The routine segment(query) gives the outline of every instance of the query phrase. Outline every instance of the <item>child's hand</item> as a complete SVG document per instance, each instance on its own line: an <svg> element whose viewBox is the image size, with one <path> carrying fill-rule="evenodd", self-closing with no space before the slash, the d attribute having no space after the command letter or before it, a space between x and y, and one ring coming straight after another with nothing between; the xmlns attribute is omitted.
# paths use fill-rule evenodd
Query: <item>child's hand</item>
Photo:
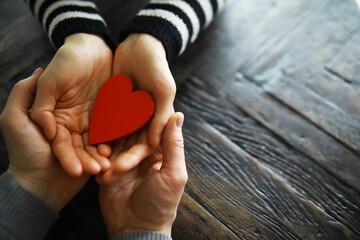
<svg viewBox="0 0 360 240"><path fill-rule="evenodd" d="M31 112L31 118L38 123L43 130L48 139L52 141L52 148L55 155L59 160L65 171L72 176L80 176L84 171L91 174L95 174L109 169L111 165L109 160L105 157L99 154L96 147L88 144L88 134L90 122L90 116L97 93L102 85L111 75L113 55L111 51L102 38L96 35L80 33L68 36L65 40L64 44L58 51L39 79L37 91L34 103ZM110 155L111 151L103 151L106 155Z"/></svg>
<svg viewBox="0 0 360 240"><path fill-rule="evenodd" d="M170 116L174 113L173 102L175 97L176 89L175 82L169 68L166 58L166 52L160 40L148 34L130 34L117 48L114 59L113 68L113 74L123 74L128 76L134 81L138 88L147 91L153 97L155 104L155 110L154 115L150 123L149 128L148 136L150 144L153 148L159 147L162 133Z"/></svg>

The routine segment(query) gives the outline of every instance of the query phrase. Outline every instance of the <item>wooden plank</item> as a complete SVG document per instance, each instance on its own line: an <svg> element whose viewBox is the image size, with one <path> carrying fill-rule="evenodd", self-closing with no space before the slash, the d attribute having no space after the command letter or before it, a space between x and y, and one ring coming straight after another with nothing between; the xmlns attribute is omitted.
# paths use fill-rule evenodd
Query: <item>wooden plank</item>
<svg viewBox="0 0 360 240"><path fill-rule="evenodd" d="M344 110L352 114L356 119L360 121L360 110L358 102L354 100L359 98L360 94L360 90L349 84L343 81L344 80L324 69L311 69L307 67L303 67L295 70L294 72L287 72L286 74L291 78L296 79L295 81L299 83L301 82L305 87L310 89L314 92L320 95L328 101L330 101L334 104L340 107Z"/></svg>
<svg viewBox="0 0 360 240"><path fill-rule="evenodd" d="M254 31L255 26L261 26L271 18L268 14L271 10L275 10L274 3L272 0L227 0L226 6L207 29L201 34L194 44L190 45L184 54L171 65L172 72L177 82L181 83L187 79L190 74L194 75L202 79L206 79L211 88L214 92L218 91L237 69L247 61L249 57L255 54L264 37L260 35L262 33ZM290 6L299 3L292 1L280 0L281 3ZM209 74L209 69L215 70Z"/></svg>
<svg viewBox="0 0 360 240"><path fill-rule="evenodd" d="M359 47L360 40L360 23L359 25L358 30L349 40L340 51L340 52L333 57L327 65L327 69L332 72L340 76L348 82L357 84L360 88L360 58L359 60L360 52L360 45ZM357 17L360 18L360 12Z"/></svg>
<svg viewBox="0 0 360 240"><path fill-rule="evenodd" d="M359 17L358 9L355 2L350 0L336 0L334 1L312 1L310 2L302 1L284 8L282 3L276 8L266 24L262 24L260 29L261 35L267 37L261 46L247 59L246 63L239 68L239 71L255 80L259 83L264 83L278 75L280 71L292 72L300 67L315 68L319 69L324 67L325 65L341 48L355 32L359 30Z"/></svg>
<svg viewBox="0 0 360 240"><path fill-rule="evenodd" d="M237 69L259 83L264 83L280 72L292 73L300 68L323 68L325 63L329 60L357 29L358 21L358 14L355 3L351 0L339 1L276 1L276 5L270 0L245 1L229 1L223 12L214 22L199 38L171 67L176 80L181 83L191 74L201 79L206 79L213 92L218 91Z"/></svg>
<svg viewBox="0 0 360 240"><path fill-rule="evenodd" d="M345 182L360 192L360 181L359 177L360 167L360 158L347 148L307 121L299 117L293 112L264 94L261 90L247 82L241 75L237 75L237 82L228 85L226 95L230 101L239 108L273 132L296 149L313 159L339 179Z"/></svg>
<svg viewBox="0 0 360 240"><path fill-rule="evenodd" d="M306 156L287 144L280 138L264 128L242 112L237 105L225 99L222 95L227 95L225 90L217 95L209 94L206 81L201 81L200 79L192 78L184 84L180 88L176 102L176 109L185 112L186 123L196 115L201 119L205 119L208 124L225 136L272 171L272 173L279 176L295 190L300 198L312 203L320 208L356 234L360 236L360 194L347 185L337 179L327 170ZM185 142L187 146L196 152L199 144L205 145L208 150L204 150L205 158L213 152L212 146L218 144L218 140L210 140L197 139L198 143L191 147L193 143ZM228 160L234 163L223 163L230 165L235 164L244 165L236 160ZM212 157L213 161L223 161L222 155L217 158ZM195 176L202 176L202 173L196 173ZM200 161L197 157L193 157L196 161ZM224 152L229 151L225 147ZM191 134L196 135L197 131ZM188 158L192 159L188 153ZM238 91L237 95L242 94ZM195 136L193 141L197 140ZM241 172L245 170L238 170Z"/></svg>
<svg viewBox="0 0 360 240"><path fill-rule="evenodd" d="M193 199L186 193L184 193L181 202L179 206L177 217L174 223L173 228L172 236L173 240L180 239L235 239L238 237L228 229L220 222L213 216L212 216Z"/></svg>
<svg viewBox="0 0 360 240"><path fill-rule="evenodd" d="M239 238L250 239L294 239L319 237L345 239L350 239L356 235L346 227L327 214L312 202L301 198L293 187L283 178L245 152L226 137L206 123L195 119L187 119L185 135L187 144L193 149L187 152L190 177L188 187L190 195L236 234ZM329 224L332 222L337 224Z"/></svg>
<svg viewBox="0 0 360 240"><path fill-rule="evenodd" d="M274 78L265 85L265 91L271 94L275 98L279 100L286 105L294 109L331 135L351 148L360 153L360 121L356 119L353 115L345 111L341 108L312 91L301 84L297 83L296 79L291 79L283 75ZM360 103L360 94L352 99L354 101ZM358 107L360 110L360 105Z"/></svg>

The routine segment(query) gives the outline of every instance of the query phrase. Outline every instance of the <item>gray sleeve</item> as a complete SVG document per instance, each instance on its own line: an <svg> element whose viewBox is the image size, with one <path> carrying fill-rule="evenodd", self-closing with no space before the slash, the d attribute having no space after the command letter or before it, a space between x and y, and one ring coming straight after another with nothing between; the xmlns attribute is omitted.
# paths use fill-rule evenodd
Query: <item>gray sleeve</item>
<svg viewBox="0 0 360 240"><path fill-rule="evenodd" d="M19 184L12 175L5 171L0 177L0 239L15 240L15 239L28 240L43 239L48 230L58 217L56 213L31 193Z"/></svg>
<svg viewBox="0 0 360 240"><path fill-rule="evenodd" d="M145 232L137 232L129 234L122 235L114 238L111 240L171 240L171 237L162 233L158 232L155 232L147 231Z"/></svg>

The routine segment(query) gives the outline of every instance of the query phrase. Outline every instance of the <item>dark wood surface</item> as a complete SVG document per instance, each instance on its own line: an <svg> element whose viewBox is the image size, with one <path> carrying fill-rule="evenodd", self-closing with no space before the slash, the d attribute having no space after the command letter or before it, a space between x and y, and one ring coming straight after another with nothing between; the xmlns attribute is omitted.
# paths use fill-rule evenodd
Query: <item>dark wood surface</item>
<svg viewBox="0 0 360 240"><path fill-rule="evenodd" d="M185 114L184 132L189 179L173 230L173 239L360 239L360 12L354 0L228 0L225 9L199 38L171 67L178 86L175 108ZM49 43L41 28L21 0L1 0L0 5L0 110L2 110L13 84L29 74L38 66L46 67L55 51ZM47 239L106 239L106 233L97 202L97 186L93 178L78 195L63 209L58 220L48 233ZM107 1L96 1L115 38L138 11L147 1ZM7 154L4 144L0 149L0 170L5 171L7 164Z"/></svg>

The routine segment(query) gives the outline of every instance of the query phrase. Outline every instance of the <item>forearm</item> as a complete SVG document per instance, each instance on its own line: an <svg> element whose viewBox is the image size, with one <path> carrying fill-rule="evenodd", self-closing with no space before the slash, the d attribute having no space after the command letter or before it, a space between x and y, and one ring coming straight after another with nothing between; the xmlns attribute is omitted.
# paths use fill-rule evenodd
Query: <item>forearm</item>
<svg viewBox="0 0 360 240"><path fill-rule="evenodd" d="M120 41L124 40L130 33L147 33L152 35L161 40L165 47L167 54L167 58L169 62L182 53L190 43L194 42L198 36L200 32L210 24L214 17L223 7L225 0L205 0L201 1L185 0L151 0L147 7L139 12L133 21L123 32L120 37Z"/></svg>
<svg viewBox="0 0 360 240"><path fill-rule="evenodd" d="M6 172L0 176L0 239L23 239L27 240L38 239L43 239L48 230L58 217L58 215L32 194L24 188L16 181L14 177L7 172Z"/></svg>
<svg viewBox="0 0 360 240"><path fill-rule="evenodd" d="M62 0L58 1L46 0L45 1L39 0L26 0L30 8L34 15L39 21L50 40L56 49L60 48L63 44L66 37L75 33L92 33L102 36L111 49L114 49L114 45L112 42L108 28L106 23L100 15L96 6L92 1L70 1Z"/></svg>

